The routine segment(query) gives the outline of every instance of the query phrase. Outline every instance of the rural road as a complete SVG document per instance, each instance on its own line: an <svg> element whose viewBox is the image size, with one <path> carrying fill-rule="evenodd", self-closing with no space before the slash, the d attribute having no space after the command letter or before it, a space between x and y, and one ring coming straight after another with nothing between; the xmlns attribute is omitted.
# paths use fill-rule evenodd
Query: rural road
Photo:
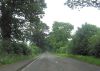
<svg viewBox="0 0 100 71"><path fill-rule="evenodd" d="M44 53L44 54L40 56L37 60L34 61L26 67L21 70L22 71L100 71L100 67L86 63L73 59L69 58L61 58L56 56L49 53Z"/></svg>

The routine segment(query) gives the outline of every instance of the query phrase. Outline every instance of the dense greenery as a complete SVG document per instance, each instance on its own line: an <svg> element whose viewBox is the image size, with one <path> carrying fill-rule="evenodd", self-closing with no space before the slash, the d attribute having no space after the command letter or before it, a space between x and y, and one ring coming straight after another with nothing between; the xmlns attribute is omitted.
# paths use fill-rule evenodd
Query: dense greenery
<svg viewBox="0 0 100 71"><path fill-rule="evenodd" d="M49 34L49 27L44 23L41 20L44 14L44 9L46 8L46 4L44 0L0 0L0 64L5 64L13 62L11 61L15 62L18 60L20 60L21 56L26 57L38 54L38 53L46 50L55 52L60 53L66 53L90 56L100 57L100 28L90 24L86 23L81 26L83 27L79 27L73 36L72 34L71 36L71 31L72 31L74 27L73 25L69 23L59 22L55 21L52 27L52 30ZM100 2L97 1L99 0L91 0L87 1L77 0L67 0L66 4L71 8L82 7L91 6L100 8ZM14 58L15 56L17 60L14 60ZM19 56L18 59L17 58L17 56ZM14 56L11 58L9 57ZM4 56L6 57L3 57Z"/></svg>
<svg viewBox="0 0 100 71"><path fill-rule="evenodd" d="M49 27L44 23L40 22L38 25L36 22L34 29L32 31L33 33L31 41L36 44L36 45L42 49L45 49L46 43L47 32L49 31Z"/></svg>
<svg viewBox="0 0 100 71"><path fill-rule="evenodd" d="M32 60L35 56L37 56L41 51L37 46L33 45L30 46L30 50L29 49L27 50L27 48L26 45L23 44L23 45L21 44L18 45L18 44L15 44L16 46L13 46L14 51L17 52L15 55L14 53L8 55L8 54L5 54L5 53L0 53L0 65L4 65L4 64L11 64L11 63L14 63L19 61L27 60L28 59L28 60ZM30 55L24 55L22 53L23 50L25 54L30 54ZM19 48L17 46L25 46L25 47L20 47ZM31 54L30 54L30 51L31 51ZM26 47L26 48L25 47ZM29 51L28 50L29 50Z"/></svg>
<svg viewBox="0 0 100 71"><path fill-rule="evenodd" d="M50 32L50 33L47 39L48 39L49 42L53 50L53 51L60 52L66 52L66 47L68 42L68 38L69 40L71 38L71 34L70 34L73 28L73 25L69 24L71 23L58 22L54 22L52 29L53 28L52 32Z"/></svg>
<svg viewBox="0 0 100 71"><path fill-rule="evenodd" d="M30 41L30 39L34 38L33 35L33 33L39 33L40 31L31 32L35 29L39 28L38 26L44 25L45 24L41 23L40 19L41 19L44 13L44 8L46 8L46 4L45 4L44 0L40 1L42 0L22 0L24 1L20 0L1 0L0 2L0 6L1 16L0 21L1 35L2 47L4 48L3 52L4 51L9 54L10 52L11 54L12 47L15 46L15 43L18 43L19 47L20 46L19 42L25 42ZM41 35L45 32L42 31L40 35L43 36L45 35ZM40 28L42 29L46 28L44 27ZM21 48L18 47L18 49L22 50L21 49ZM11 44L14 43L14 45Z"/></svg>
<svg viewBox="0 0 100 71"><path fill-rule="evenodd" d="M53 28L52 32L49 34L47 38L49 42L50 46L52 50L53 51L59 53L67 53L65 54L69 53L71 54L80 55L91 56L100 57L100 35L99 37L100 33L100 28L95 26L95 25L90 24L86 23L84 24L80 27L78 27L77 31L73 34L75 35L71 35L71 30L72 32L73 26L71 24L67 23L60 22L56 22L54 23L52 28Z"/></svg>
<svg viewBox="0 0 100 71"><path fill-rule="evenodd" d="M0 57L1 55L0 59L0 63L4 64L7 61L11 60L13 62L14 58L13 60L14 57L16 57L15 59L20 58L18 59L19 61L22 55L24 60L24 56L27 57L31 55L32 55L36 54L35 55L40 52L42 51L40 49L44 48L46 42L45 37L47 36L46 32L48 32L48 26L44 23L41 21L42 16L43 18L44 12L45 7L46 9L46 4L44 0L0 0ZM12 59L10 58L11 56L13 57ZM38 48L39 46L40 48Z"/></svg>
<svg viewBox="0 0 100 71"><path fill-rule="evenodd" d="M91 25L91 24L86 23L84 24L83 24L81 28L79 27L77 31L75 33L72 38L73 39L69 41L67 46L66 49L67 47L67 52L75 55L72 55L72 58L74 58L85 61L91 63L95 64L100 65L100 59L98 59L94 57L98 57L100 58L100 28L96 27L95 25ZM66 5L70 8L72 9L76 9L80 10L81 8L88 7L94 7L100 9L100 1L98 0L66 0L65 5ZM76 55L75 54L78 54L78 56ZM86 56L83 56L84 55Z"/></svg>
<svg viewBox="0 0 100 71"><path fill-rule="evenodd" d="M72 53L77 54L88 55L89 50L88 49L89 41L88 40L91 36L92 38L92 34L93 36L97 31L98 28L94 25L88 24L87 23L83 25L81 26L83 27L79 28L78 29L73 37L71 41L71 42L70 46L71 44Z"/></svg>
<svg viewBox="0 0 100 71"><path fill-rule="evenodd" d="M89 38L89 54L92 55L99 57L100 57L100 30L98 30L98 32L96 34Z"/></svg>
<svg viewBox="0 0 100 71"><path fill-rule="evenodd" d="M99 44L100 46L99 41L99 32L100 32L99 28L94 25L89 24L85 24L83 25L82 26L82 27L78 29L70 42L69 46L70 52L74 54L85 55L91 55L99 57L100 55L99 56L100 51L100 49L99 51L100 47Z"/></svg>

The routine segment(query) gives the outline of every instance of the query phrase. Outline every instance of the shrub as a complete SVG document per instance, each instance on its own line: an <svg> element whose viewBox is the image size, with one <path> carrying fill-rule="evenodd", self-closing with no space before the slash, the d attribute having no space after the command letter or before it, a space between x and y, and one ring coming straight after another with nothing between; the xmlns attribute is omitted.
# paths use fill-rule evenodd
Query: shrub
<svg viewBox="0 0 100 71"><path fill-rule="evenodd" d="M89 38L89 46L88 51L89 49L89 55L93 55L97 57L100 57L100 32L97 32L96 34Z"/></svg>
<svg viewBox="0 0 100 71"><path fill-rule="evenodd" d="M28 47L27 46L25 43L14 43L16 42L12 43L11 48L12 46L14 54L18 54L27 55L31 54L31 49Z"/></svg>
<svg viewBox="0 0 100 71"><path fill-rule="evenodd" d="M37 54L43 51L38 47L34 45L31 45L30 47L32 51L32 53Z"/></svg>

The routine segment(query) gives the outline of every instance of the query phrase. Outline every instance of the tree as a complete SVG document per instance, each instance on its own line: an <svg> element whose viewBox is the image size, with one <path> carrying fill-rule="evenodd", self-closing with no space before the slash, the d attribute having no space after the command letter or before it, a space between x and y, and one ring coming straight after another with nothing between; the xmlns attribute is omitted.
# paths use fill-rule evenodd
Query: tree
<svg viewBox="0 0 100 71"><path fill-rule="evenodd" d="M93 7L100 8L100 1L98 0L68 0L65 2L65 6L66 5L71 8L74 9L74 8L78 8L89 7Z"/></svg>
<svg viewBox="0 0 100 71"><path fill-rule="evenodd" d="M34 21L34 23L29 23L31 24L27 25L27 28L23 31L26 43L27 41L31 41L29 42L32 43L36 45L38 47L44 51L45 49L46 51L46 43L47 41L46 40L47 34L49 30L49 28L46 24L39 20L38 21Z"/></svg>
<svg viewBox="0 0 100 71"><path fill-rule="evenodd" d="M41 18L44 13L43 9L44 9L46 5L45 6L44 0L40 1L42 0L34 0L36 1L32 0L22 0L24 1L20 0L21 1L17 0L2 0L0 1L1 5L0 4L1 10L0 8L1 12L1 16L2 14L1 19L1 24L0 22L1 26L0 25L1 29L1 32L3 39L7 39L6 40L11 38L12 31L14 33L17 28L17 30L20 30L18 28L22 27L20 28L24 27L23 26L21 22L24 20L26 23L26 21L31 22L32 22L32 23L38 19L39 20L40 20L40 16ZM15 16L22 17L26 18L24 19L20 19ZM14 32L13 31L14 28ZM17 32L16 34L18 34ZM16 25L16 28L15 27Z"/></svg>
<svg viewBox="0 0 100 71"><path fill-rule="evenodd" d="M4 43L3 44L3 45L7 44L8 45L4 47L6 48L9 54L9 50L10 46L9 46L11 41L16 40L20 38L21 41L21 38L24 36L23 31L26 30L24 29L28 27L24 26L25 24L25 22L30 22L27 24L33 23L33 25L35 21L40 21L40 19L43 15L44 13L43 9L44 10L45 7L46 9L46 5L44 1L45 0L0 0L0 6L1 16L0 21L1 35Z"/></svg>
<svg viewBox="0 0 100 71"><path fill-rule="evenodd" d="M89 24L85 23L84 26L83 24L81 28L77 28L79 29L77 30L75 35L74 35L72 40L71 43L72 47L71 45L71 52L75 54L88 55L88 51L89 53L88 48L88 43L89 43L88 39L93 35L96 33L98 28L94 25Z"/></svg>
<svg viewBox="0 0 100 71"><path fill-rule="evenodd" d="M94 55L92 56L100 57L100 30L98 30L98 32L91 37L89 38L89 42L88 47L89 45L88 51L89 49L89 55Z"/></svg>
<svg viewBox="0 0 100 71"><path fill-rule="evenodd" d="M42 49L44 49L44 48L46 44L46 37L49 30L49 28L46 24L42 22L37 22L39 23L35 23L34 26L35 27L31 27L31 31L32 33L31 37L31 41L36 44L36 45Z"/></svg>
<svg viewBox="0 0 100 71"><path fill-rule="evenodd" d="M59 49L61 47L65 47L67 43L69 38L71 38L71 32L73 28L73 25L69 24L71 23L58 22L54 22L53 27L53 29L51 33L49 34L48 39L50 43L54 49L55 50Z"/></svg>

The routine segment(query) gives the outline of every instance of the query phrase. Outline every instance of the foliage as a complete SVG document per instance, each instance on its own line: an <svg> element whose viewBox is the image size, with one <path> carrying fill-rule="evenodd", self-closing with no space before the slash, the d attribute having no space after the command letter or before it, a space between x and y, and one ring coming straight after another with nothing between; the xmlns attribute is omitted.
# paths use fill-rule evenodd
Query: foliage
<svg viewBox="0 0 100 71"><path fill-rule="evenodd" d="M26 55L30 55L31 54L31 50L25 43L19 42L11 42L9 49L8 47L4 48L2 45L3 41L1 41L0 48L1 52L0 50L1 55L2 53L5 54L13 54ZM7 46L6 43L5 46ZM9 52L10 53L7 52L8 50Z"/></svg>
<svg viewBox="0 0 100 71"><path fill-rule="evenodd" d="M17 1L13 0L1 0L0 3L1 3L0 8L1 6L0 11L1 9L1 16L2 14L1 18L0 22L1 21L0 25L2 33L1 33L3 38L6 39L6 40L11 38L12 36L10 35L14 34L12 35L16 34L16 36L19 34L22 35L19 33L18 32L18 30L22 32L21 29L18 28L23 28L23 23L24 25L26 21L33 23L35 21L40 20L40 18L44 13L43 9L46 7L44 0L40 1L42 0L34 0L36 1L32 0L22 0L24 1L15 0ZM20 17L24 17L25 18L20 18ZM15 37L14 35L13 38ZM19 17L16 17L17 16Z"/></svg>
<svg viewBox="0 0 100 71"><path fill-rule="evenodd" d="M66 5L71 8L74 9L74 8L78 8L89 7L93 7L100 8L100 1L98 0L66 0L65 5Z"/></svg>
<svg viewBox="0 0 100 71"><path fill-rule="evenodd" d="M67 46L63 46L65 47L60 47L59 50L58 48L56 52L59 53L67 53Z"/></svg>
<svg viewBox="0 0 100 71"><path fill-rule="evenodd" d="M10 49L10 54L6 54L6 52L2 52L4 51L0 49L0 60L0 65L9 64L15 63L16 62L25 60L30 59L32 59L42 51L36 46L32 44L32 45L28 47L25 43L20 43L22 42L19 43L13 42L11 46L12 46ZM2 45L0 45L0 48L1 48ZM12 49L12 50L11 51L11 49Z"/></svg>
<svg viewBox="0 0 100 71"><path fill-rule="evenodd" d="M49 30L48 31L49 28L45 23L41 22L37 23L36 22L35 26L32 31L33 34L30 36L32 36L31 41L36 44L36 45L42 49L44 49L44 48L46 44L46 39L45 39L47 36L47 34Z"/></svg>
<svg viewBox="0 0 100 71"><path fill-rule="evenodd" d="M33 58L35 56L33 56L29 55L31 56L21 55L12 54L8 55L4 54L1 55L0 53L0 65L10 64L15 63L19 61L21 61Z"/></svg>
<svg viewBox="0 0 100 71"><path fill-rule="evenodd" d="M89 38L89 46L88 51L89 49L89 55L93 55L97 57L100 57L100 29L96 34Z"/></svg>
<svg viewBox="0 0 100 71"><path fill-rule="evenodd" d="M31 49L24 43L12 43L12 46L11 46L13 49L13 51L11 51L15 54L26 55L32 54L31 53Z"/></svg>
<svg viewBox="0 0 100 71"><path fill-rule="evenodd" d="M34 44L30 45L30 46L32 53L33 54L37 54L41 53L41 49L36 46Z"/></svg>
<svg viewBox="0 0 100 71"><path fill-rule="evenodd" d="M52 32L49 35L47 39L48 39L49 43L50 43L50 45L51 45L54 51L56 51L56 50L59 51L60 49L63 49L62 47L65 47L67 45L68 39L71 38L71 34L70 34L73 28L73 25L70 24L70 23L64 23L64 22L54 22L54 24L53 24L53 29ZM60 48L61 47L61 48Z"/></svg>
<svg viewBox="0 0 100 71"><path fill-rule="evenodd" d="M35 37L37 36L30 36L34 33L34 34L36 33L40 33L37 35L39 35L43 36L37 39L39 40L40 38L44 37L44 33L43 33L40 31L36 31L36 32L31 33L29 29L29 26L32 26L36 30L40 29L38 30L41 30L40 26L41 28L42 26L42 31L45 29L44 24L41 24L40 19L43 17L44 13L44 9L46 8L46 4L44 0L0 0L0 14L1 12L0 17L1 15L0 20L1 38L2 36L1 40L3 41L2 44L3 51L9 53L7 54L11 53L20 54L25 54L25 55L29 53L30 55L30 49L28 48L27 47L25 44L21 43L15 43L21 41L21 42L25 42L29 41L33 38L37 38ZM29 39L28 37L31 37L29 36L33 37ZM39 42L37 44L41 43L43 42ZM34 39L34 43L35 43L35 39ZM34 30L33 28L32 31L34 31ZM38 27L38 29L36 28Z"/></svg>
<svg viewBox="0 0 100 71"><path fill-rule="evenodd" d="M71 52L75 54L88 55L89 50L88 52L88 46L89 42L88 39L97 32L98 28L94 25L88 24L87 23L81 26L83 27L79 28L78 27L78 31L77 29L75 36L74 34L72 41L70 42L71 48ZM70 49L70 46L69 47Z"/></svg>

